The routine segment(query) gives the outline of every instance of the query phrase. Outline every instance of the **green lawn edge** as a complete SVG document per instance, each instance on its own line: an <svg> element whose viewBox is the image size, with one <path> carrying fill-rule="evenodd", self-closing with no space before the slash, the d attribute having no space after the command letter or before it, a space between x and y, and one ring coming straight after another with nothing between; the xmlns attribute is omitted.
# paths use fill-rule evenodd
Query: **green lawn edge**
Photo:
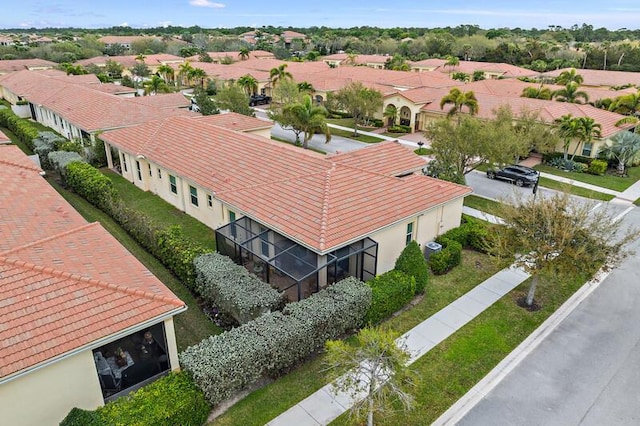
<svg viewBox="0 0 640 426"><path fill-rule="evenodd" d="M494 215L498 214L500 210L500 202L479 196L472 194L465 197L463 204L468 207L487 213Z"/></svg>
<svg viewBox="0 0 640 426"><path fill-rule="evenodd" d="M610 194L606 194L601 192L595 191L561 182L551 179L543 177L540 177L539 184L542 187L565 192L574 195L601 201L609 201L616 197Z"/></svg>
<svg viewBox="0 0 640 426"><path fill-rule="evenodd" d="M533 167L538 171L586 183L620 192L623 192L640 179L640 167L634 167L627 169L628 177L621 177L608 174L602 176L585 173L565 172L554 167L543 164L540 164Z"/></svg>

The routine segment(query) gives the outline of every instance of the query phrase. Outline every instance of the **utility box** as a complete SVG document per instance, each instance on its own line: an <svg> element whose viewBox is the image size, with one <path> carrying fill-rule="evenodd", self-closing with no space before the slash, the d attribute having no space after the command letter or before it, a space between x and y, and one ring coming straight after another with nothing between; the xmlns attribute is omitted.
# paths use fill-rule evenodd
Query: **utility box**
<svg viewBox="0 0 640 426"><path fill-rule="evenodd" d="M429 242L425 244L424 252L424 256L426 260L429 260L431 254L439 252L442 250L442 245L436 242Z"/></svg>

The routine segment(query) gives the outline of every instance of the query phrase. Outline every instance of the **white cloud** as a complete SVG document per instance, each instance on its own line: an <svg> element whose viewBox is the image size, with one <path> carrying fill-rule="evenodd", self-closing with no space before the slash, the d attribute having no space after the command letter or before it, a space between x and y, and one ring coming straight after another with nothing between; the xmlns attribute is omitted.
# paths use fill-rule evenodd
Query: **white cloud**
<svg viewBox="0 0 640 426"><path fill-rule="evenodd" d="M131 26L126 22L121 23L119 26L122 27L127 27Z"/></svg>
<svg viewBox="0 0 640 426"><path fill-rule="evenodd" d="M225 4L209 1L211 0L189 0L189 4L192 6L200 7L219 8L224 8Z"/></svg>
<svg viewBox="0 0 640 426"><path fill-rule="evenodd" d="M159 26L164 27L162 28L166 28L172 24L172 21L168 20L170 21L163 21L159 22Z"/></svg>

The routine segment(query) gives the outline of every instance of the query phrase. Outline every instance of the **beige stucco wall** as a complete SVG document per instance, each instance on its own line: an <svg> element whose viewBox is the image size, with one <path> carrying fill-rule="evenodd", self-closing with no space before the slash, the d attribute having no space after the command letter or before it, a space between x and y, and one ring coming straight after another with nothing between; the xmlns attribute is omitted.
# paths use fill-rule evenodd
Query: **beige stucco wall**
<svg viewBox="0 0 640 426"><path fill-rule="evenodd" d="M85 409L94 409L104 404L91 349L78 354L30 373L4 384L0 385L0 424L15 426L37 426L58 425L73 407L77 407Z"/></svg>
<svg viewBox="0 0 640 426"><path fill-rule="evenodd" d="M410 101L406 98L402 96L397 95L393 95L386 98L384 100L382 111L384 111L388 105L394 105L397 109L398 113L397 122L396 124L399 124L401 116L401 111L403 107L409 108L410 112L410 127L415 130L416 116L420 111L422 104L418 105Z"/></svg>
<svg viewBox="0 0 640 426"><path fill-rule="evenodd" d="M269 139L271 138L271 128L265 128L267 129L262 129L245 132L247 133L263 137Z"/></svg>
<svg viewBox="0 0 640 426"><path fill-rule="evenodd" d="M378 243L378 256L377 275L386 272L394 268L395 262L406 245L407 224L413 221L413 237L423 250L425 243L432 241L439 235L460 225L462 211L463 199L461 198L417 215L371 234L368 236Z"/></svg>
<svg viewBox="0 0 640 426"><path fill-rule="evenodd" d="M573 140L569 146L568 151L569 159L573 154L577 146L578 146L576 153L576 155L581 156L583 155L583 150L584 144L583 144L576 140ZM598 150L605 144L608 139L599 139L592 141L592 145L593 144L590 157L594 158L597 157ZM564 142L560 141L557 146L555 151L559 152L564 152Z"/></svg>
<svg viewBox="0 0 640 426"><path fill-rule="evenodd" d="M34 105L36 116L36 121L56 131L66 138L69 139L81 138L82 134L81 130L56 113L41 105Z"/></svg>

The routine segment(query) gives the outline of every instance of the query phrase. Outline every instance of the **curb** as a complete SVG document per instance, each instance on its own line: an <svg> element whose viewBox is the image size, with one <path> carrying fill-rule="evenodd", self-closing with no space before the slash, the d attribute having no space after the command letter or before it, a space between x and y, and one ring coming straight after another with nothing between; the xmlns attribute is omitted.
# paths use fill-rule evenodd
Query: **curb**
<svg viewBox="0 0 640 426"><path fill-rule="evenodd" d="M580 288L531 334L481 380L446 411L431 425L444 426L455 425L492 390L527 356L583 301L611 274L611 269L605 270L606 266L598 271L594 277Z"/></svg>

